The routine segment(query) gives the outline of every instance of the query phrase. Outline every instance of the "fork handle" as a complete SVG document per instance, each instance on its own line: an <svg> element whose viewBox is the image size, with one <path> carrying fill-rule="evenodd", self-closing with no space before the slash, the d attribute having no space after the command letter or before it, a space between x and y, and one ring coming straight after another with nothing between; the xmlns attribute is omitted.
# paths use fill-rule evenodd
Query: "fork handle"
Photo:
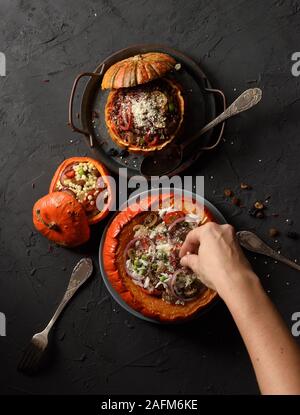
<svg viewBox="0 0 300 415"><path fill-rule="evenodd" d="M73 271L66 291L63 298L60 303L53 316L44 330L44 333L47 335L55 323L66 306L80 287L85 283L92 274L93 266L92 260L89 258L83 258L78 262Z"/></svg>

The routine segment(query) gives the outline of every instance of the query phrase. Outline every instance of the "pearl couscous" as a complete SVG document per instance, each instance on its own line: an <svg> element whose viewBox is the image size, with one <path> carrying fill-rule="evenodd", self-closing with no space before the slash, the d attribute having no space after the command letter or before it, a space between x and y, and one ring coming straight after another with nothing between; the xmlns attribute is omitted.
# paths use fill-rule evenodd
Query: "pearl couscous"
<svg viewBox="0 0 300 415"><path fill-rule="evenodd" d="M102 209L108 196L107 187L99 172L92 162L78 162L70 165L63 171L56 185L56 191L65 191L73 195L83 206L88 214L91 216L98 214Z"/></svg>

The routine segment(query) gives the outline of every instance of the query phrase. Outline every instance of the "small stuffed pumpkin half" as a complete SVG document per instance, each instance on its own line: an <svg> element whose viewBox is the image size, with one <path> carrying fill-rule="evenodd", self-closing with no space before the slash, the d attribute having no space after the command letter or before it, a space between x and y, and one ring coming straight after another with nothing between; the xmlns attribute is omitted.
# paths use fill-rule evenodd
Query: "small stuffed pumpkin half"
<svg viewBox="0 0 300 415"><path fill-rule="evenodd" d="M73 157L63 161L56 171L50 184L49 193L56 192L64 192L68 193L76 199L83 207L87 217L89 224L96 224L105 218L108 214L110 210L112 202L112 194L110 180L106 168L96 160L88 157Z"/></svg>
<svg viewBox="0 0 300 415"><path fill-rule="evenodd" d="M135 310L148 317L166 323L173 323L190 319L215 300L217 293L203 285L192 271L180 265L179 250L188 232L196 227L213 220L211 213L197 202L167 195L147 197L147 199L131 205L117 215L112 222L106 233L101 255L104 270L112 286L126 303Z"/></svg>

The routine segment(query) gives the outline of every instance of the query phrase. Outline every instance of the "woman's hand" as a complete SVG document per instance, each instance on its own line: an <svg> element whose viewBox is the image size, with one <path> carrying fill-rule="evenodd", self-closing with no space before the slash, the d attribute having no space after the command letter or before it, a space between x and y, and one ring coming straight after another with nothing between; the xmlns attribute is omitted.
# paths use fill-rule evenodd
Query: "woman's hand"
<svg viewBox="0 0 300 415"><path fill-rule="evenodd" d="M233 226L227 225L221 225L211 222L191 231L188 235L180 251L181 265L191 268L200 278L205 285L217 291L222 297L230 287L236 287L240 285L240 282L244 283L247 279L258 279L253 272L250 265L238 243Z"/></svg>
<svg viewBox="0 0 300 415"><path fill-rule="evenodd" d="M298 347L278 313L263 290L258 278L252 270L237 241L233 227L229 225L220 225L213 223L208 223L190 232L180 251L182 265L190 267L194 272L198 274L203 283L209 287L216 290L226 303L234 319L247 347L258 381L262 393L269 394L300 394L300 355Z"/></svg>

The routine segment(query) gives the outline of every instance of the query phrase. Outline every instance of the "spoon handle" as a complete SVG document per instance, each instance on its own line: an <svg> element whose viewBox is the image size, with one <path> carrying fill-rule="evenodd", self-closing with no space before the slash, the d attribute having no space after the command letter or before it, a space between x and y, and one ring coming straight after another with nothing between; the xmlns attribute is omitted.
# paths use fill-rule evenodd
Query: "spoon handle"
<svg viewBox="0 0 300 415"><path fill-rule="evenodd" d="M288 258L279 253L275 252L275 255L271 256L275 259L290 266L291 267L299 271L300 271L300 266Z"/></svg>
<svg viewBox="0 0 300 415"><path fill-rule="evenodd" d="M262 97L262 93L261 89L257 88L253 88L245 91L222 113L200 130L199 136L205 133L209 130L213 128L220 123L231 117L249 109L256 105L260 101Z"/></svg>
<svg viewBox="0 0 300 415"><path fill-rule="evenodd" d="M288 265L296 270L300 271L300 266L291 260L281 254L280 254L270 247L255 234L249 231L240 231L236 234L239 242L242 247L250 251L264 255L272 258Z"/></svg>

